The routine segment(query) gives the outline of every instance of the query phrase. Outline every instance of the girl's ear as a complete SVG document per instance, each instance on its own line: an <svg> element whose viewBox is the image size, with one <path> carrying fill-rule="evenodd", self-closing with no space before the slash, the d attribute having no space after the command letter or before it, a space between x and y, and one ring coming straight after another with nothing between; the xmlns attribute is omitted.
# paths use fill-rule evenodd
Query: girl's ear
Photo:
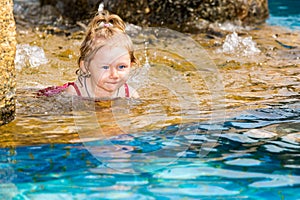
<svg viewBox="0 0 300 200"><path fill-rule="evenodd" d="M130 65L131 68L135 66L137 63L135 62L131 62Z"/></svg>
<svg viewBox="0 0 300 200"><path fill-rule="evenodd" d="M80 63L80 68L82 72L87 73L87 69L86 68L83 60L81 60Z"/></svg>

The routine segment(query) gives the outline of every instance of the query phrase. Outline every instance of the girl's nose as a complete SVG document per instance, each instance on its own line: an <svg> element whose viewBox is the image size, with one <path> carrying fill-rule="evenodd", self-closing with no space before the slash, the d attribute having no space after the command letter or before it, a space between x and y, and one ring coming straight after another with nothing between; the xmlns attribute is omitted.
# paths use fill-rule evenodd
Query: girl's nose
<svg viewBox="0 0 300 200"><path fill-rule="evenodd" d="M119 75L116 69L112 68L110 71L110 78L115 79L119 77Z"/></svg>

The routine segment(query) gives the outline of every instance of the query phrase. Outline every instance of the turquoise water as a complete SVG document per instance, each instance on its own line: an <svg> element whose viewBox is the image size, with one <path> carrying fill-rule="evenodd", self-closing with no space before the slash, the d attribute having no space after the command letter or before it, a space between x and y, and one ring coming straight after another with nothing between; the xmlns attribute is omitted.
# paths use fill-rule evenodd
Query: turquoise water
<svg viewBox="0 0 300 200"><path fill-rule="evenodd" d="M300 1L296 0L269 0L268 3L269 3L270 17L267 21L268 24L273 25L282 26L287 28L296 30L300 30L300 8L299 10L300 5Z"/></svg>
<svg viewBox="0 0 300 200"><path fill-rule="evenodd" d="M300 179L300 161L299 157L300 143L300 104L295 104L271 106L266 109L253 110L228 120L223 124L187 124L183 126L172 125L161 130L116 136L107 141L101 140L85 143L26 146L13 149L1 148L0 195L1 199L146 199L248 199L299 199ZM218 133L222 129L222 134ZM98 149L93 151L93 147Z"/></svg>
<svg viewBox="0 0 300 200"><path fill-rule="evenodd" d="M15 148L0 148L0 199L26 200L31 199L45 200L92 199L253 199L257 200L266 199L300 199L299 191L300 187L300 112L299 95L291 95L281 102L266 104L267 108L247 110L228 119L223 123L217 123L203 120L199 123L175 124L158 130L144 131L112 137L108 140L97 140L89 142L66 144L34 144L30 145L26 143L29 139L17 135L19 131L31 129L41 134L40 127L44 129L42 137L48 136L59 136L61 132L70 130L58 124L70 123L68 114L58 102L41 102L53 106L54 114L29 110L34 110L28 101L28 113L23 113L22 119L17 124L26 124L15 132L14 140L26 140L23 145ZM297 1L270 1L271 16L267 23L295 29L299 29ZM42 123L38 128L29 125L36 118L40 118ZM35 139L39 142L38 137L34 135ZM24 96L31 94L25 92ZM4 138L6 133L2 133Z"/></svg>

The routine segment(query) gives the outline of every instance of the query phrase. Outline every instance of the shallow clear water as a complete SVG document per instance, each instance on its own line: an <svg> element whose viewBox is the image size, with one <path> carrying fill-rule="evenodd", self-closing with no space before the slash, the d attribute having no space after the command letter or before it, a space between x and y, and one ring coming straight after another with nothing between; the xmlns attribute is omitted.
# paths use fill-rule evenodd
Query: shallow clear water
<svg viewBox="0 0 300 200"><path fill-rule="evenodd" d="M150 35L148 44L132 28L132 34L143 64L149 59L150 67L145 67L136 72L139 76L133 76L130 83L138 89L142 99L118 99L111 101L89 101L60 95L52 97L37 97L35 92L40 88L55 85L60 85L75 78L77 51L83 35L80 31L69 36L54 35L41 31L19 30L18 38L19 44L29 44L31 49L42 50L33 46L43 47L42 62L45 55L49 62L32 68L28 57L17 73L18 83L17 116L15 121L0 128L1 135L0 146L0 199L7 199L225 199L299 199L300 177L300 106L299 102L300 82L299 60L300 56L300 46L299 33L268 26L264 26L254 30L241 30L238 34L226 33L229 39L204 34L192 35L193 39L205 47L205 52L185 36L172 32L165 32L168 40L155 41L155 34ZM273 9L278 8L277 1L271 1L271 21ZM225 44L235 47L232 52L227 50ZM249 44L255 51L249 53Z"/></svg>

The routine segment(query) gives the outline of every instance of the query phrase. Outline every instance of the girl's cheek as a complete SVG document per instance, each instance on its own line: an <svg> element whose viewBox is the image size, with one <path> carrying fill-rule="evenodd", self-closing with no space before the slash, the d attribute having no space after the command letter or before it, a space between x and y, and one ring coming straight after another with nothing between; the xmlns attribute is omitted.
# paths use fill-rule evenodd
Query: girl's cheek
<svg viewBox="0 0 300 200"><path fill-rule="evenodd" d="M108 73L102 72L98 72L96 76L98 79L102 79L106 77Z"/></svg>
<svg viewBox="0 0 300 200"><path fill-rule="evenodd" d="M124 79L128 80L130 73L129 72L125 74L124 75Z"/></svg>

